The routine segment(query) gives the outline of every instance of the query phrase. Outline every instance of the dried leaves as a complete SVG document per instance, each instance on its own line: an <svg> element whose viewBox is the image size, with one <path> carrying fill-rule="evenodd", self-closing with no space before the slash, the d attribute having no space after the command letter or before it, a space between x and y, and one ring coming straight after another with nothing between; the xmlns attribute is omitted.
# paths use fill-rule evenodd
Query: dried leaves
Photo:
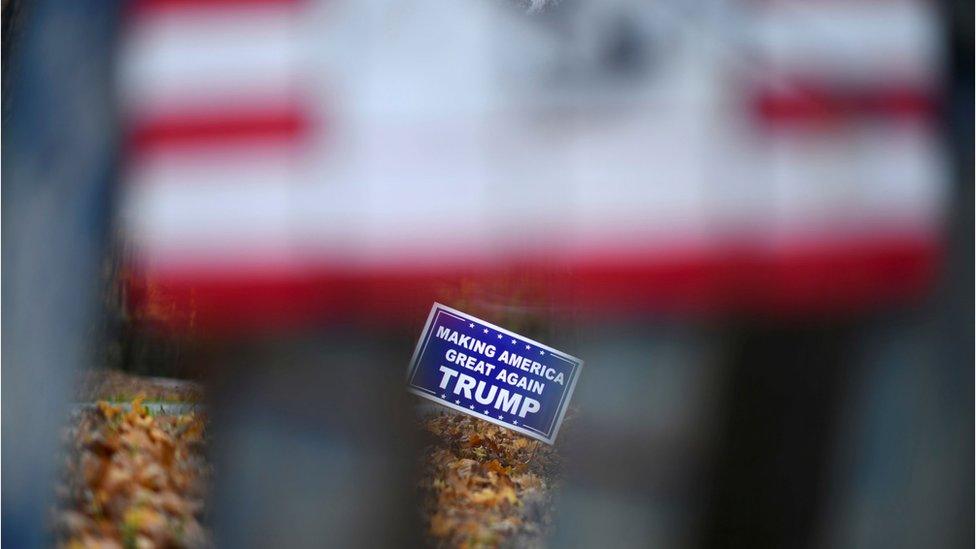
<svg viewBox="0 0 976 549"><path fill-rule="evenodd" d="M98 409L79 412L77 425L69 431L66 441L69 447L64 484L58 488L61 502L55 525L56 535L61 545L68 547L201 547L209 545L209 538L199 522L209 469L202 455L205 421L195 414L153 417L139 398L135 398L129 411L102 401L98 403Z"/></svg>
<svg viewBox="0 0 976 549"><path fill-rule="evenodd" d="M511 544L522 546L539 545L549 521L549 484L555 472L556 456L551 447L490 423L472 417L450 413L445 413L426 420L424 429L435 437L435 442L426 448L424 454L424 470L420 484L424 504L427 532L435 546L478 547Z"/></svg>

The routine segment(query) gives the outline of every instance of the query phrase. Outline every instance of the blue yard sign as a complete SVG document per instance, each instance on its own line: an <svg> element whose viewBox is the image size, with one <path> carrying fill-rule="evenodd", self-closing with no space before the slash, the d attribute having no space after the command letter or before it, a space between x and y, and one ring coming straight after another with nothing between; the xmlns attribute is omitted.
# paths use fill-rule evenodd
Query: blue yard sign
<svg viewBox="0 0 976 549"><path fill-rule="evenodd" d="M579 359L449 307L435 303L430 313L410 364L408 375L408 388L413 393L454 409L552 444L558 431L583 364Z"/></svg>

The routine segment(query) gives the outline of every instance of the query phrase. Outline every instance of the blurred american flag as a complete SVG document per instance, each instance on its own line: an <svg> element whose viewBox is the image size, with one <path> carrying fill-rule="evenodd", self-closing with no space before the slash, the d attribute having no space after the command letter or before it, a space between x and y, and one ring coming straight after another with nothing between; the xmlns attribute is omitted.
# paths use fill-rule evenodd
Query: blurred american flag
<svg viewBox="0 0 976 549"><path fill-rule="evenodd" d="M714 3L562 2L532 15L504 3L441 1L139 0L128 11L119 82L127 120L127 180L122 215L130 256L130 306L143 318L172 326L214 329L298 325L366 314L394 320L425 311L442 287L464 280L486 285L517 275L538 299L600 314L637 311L691 313L740 311L794 314L839 311L916 298L931 284L938 264L944 203L944 161L937 135L939 32L930 2L891 0Z"/></svg>

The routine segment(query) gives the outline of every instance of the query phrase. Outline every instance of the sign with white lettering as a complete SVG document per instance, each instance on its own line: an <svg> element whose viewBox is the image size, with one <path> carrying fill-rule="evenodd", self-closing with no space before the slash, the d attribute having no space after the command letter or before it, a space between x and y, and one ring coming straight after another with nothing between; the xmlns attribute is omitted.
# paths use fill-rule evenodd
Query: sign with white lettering
<svg viewBox="0 0 976 549"><path fill-rule="evenodd" d="M449 307L435 303L422 333L408 370L408 389L418 395L454 409L519 432L550 444L554 442L583 364L579 359Z"/></svg>

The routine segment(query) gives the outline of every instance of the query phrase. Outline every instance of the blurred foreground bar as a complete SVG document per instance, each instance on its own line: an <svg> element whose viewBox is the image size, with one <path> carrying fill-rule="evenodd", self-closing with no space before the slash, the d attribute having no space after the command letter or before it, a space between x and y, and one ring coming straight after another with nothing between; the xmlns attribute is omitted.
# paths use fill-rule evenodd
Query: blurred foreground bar
<svg viewBox="0 0 976 549"><path fill-rule="evenodd" d="M410 352L409 345L393 345L388 334L350 328L251 341L222 351L211 375L215 432L213 446L218 481L214 504L215 535L219 546L236 547L312 547L326 544L341 547L401 547L417 545L418 506L414 500L415 430L413 402L403 390L403 355Z"/></svg>

